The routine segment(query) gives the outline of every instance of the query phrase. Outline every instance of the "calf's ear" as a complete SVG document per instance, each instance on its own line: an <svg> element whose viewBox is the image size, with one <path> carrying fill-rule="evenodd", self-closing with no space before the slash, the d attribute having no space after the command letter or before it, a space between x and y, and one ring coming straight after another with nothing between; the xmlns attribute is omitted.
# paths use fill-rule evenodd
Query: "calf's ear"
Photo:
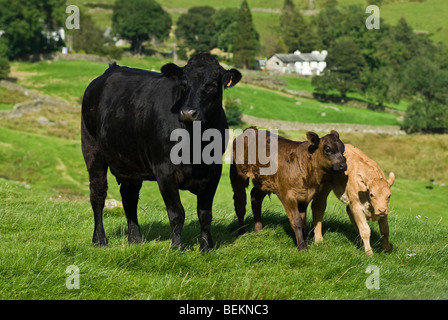
<svg viewBox="0 0 448 320"><path fill-rule="evenodd" d="M389 179L387 181L390 187L391 186L392 186L394 182L395 178L395 174L392 172L390 172L389 177Z"/></svg>
<svg viewBox="0 0 448 320"><path fill-rule="evenodd" d="M173 63L169 63L163 66L162 66L161 70L162 74L168 78L172 78L172 79L180 77L183 73L183 69L175 64Z"/></svg>
<svg viewBox="0 0 448 320"><path fill-rule="evenodd" d="M222 83L225 89L231 87L232 87L238 83L241 80L242 76L240 72L238 70L234 69L229 69L231 70L226 70L223 72L222 79Z"/></svg>
<svg viewBox="0 0 448 320"><path fill-rule="evenodd" d="M331 130L330 134L332 134L338 138L339 140L339 133L335 130Z"/></svg>
<svg viewBox="0 0 448 320"><path fill-rule="evenodd" d="M312 145L313 145L317 147L319 145L320 141L319 135L314 132L309 131L306 133L307 139Z"/></svg>

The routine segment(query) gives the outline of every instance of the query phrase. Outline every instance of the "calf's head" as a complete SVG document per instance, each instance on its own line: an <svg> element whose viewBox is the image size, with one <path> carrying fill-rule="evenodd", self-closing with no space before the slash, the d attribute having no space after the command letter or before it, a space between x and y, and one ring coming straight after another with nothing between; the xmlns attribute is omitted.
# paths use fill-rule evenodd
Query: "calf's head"
<svg viewBox="0 0 448 320"><path fill-rule="evenodd" d="M338 132L332 129L331 133L321 138L315 133L311 131L307 132L307 138L310 143L310 152L317 152L319 164L321 167L334 172L343 172L347 170L346 158L343 155L345 150L345 146L339 138Z"/></svg>
<svg viewBox="0 0 448 320"><path fill-rule="evenodd" d="M391 187L394 183L395 177L394 173L390 172L388 180L379 177L377 178L368 178L362 174L358 174L358 182L361 188L361 190L367 193L370 204L369 210L374 214L371 216L372 220L376 220L381 217L388 215L389 211L389 202L391 195Z"/></svg>
<svg viewBox="0 0 448 320"><path fill-rule="evenodd" d="M164 65L161 69L162 74L169 78L176 80L181 93L180 107L177 111L179 112L179 120L186 123L198 120L203 121L210 120L217 116L222 108L222 96L223 88L227 88L232 87L241 80L242 76L238 70L234 69L226 70L220 66L216 58L207 53L199 53L192 56L188 62L183 68L171 63Z"/></svg>

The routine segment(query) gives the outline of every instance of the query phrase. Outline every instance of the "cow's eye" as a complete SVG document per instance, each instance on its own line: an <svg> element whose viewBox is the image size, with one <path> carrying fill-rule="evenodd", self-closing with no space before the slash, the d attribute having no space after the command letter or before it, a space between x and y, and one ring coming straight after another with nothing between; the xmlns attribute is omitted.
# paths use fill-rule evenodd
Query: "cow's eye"
<svg viewBox="0 0 448 320"><path fill-rule="evenodd" d="M332 151L332 150L329 146L325 145L324 148L325 153L326 153L330 154Z"/></svg>
<svg viewBox="0 0 448 320"><path fill-rule="evenodd" d="M206 90L208 93L212 93L212 92L216 91L217 86L216 83L211 83L206 86Z"/></svg>
<svg viewBox="0 0 448 320"><path fill-rule="evenodd" d="M370 198L374 198L374 194L372 193L370 193Z"/></svg>

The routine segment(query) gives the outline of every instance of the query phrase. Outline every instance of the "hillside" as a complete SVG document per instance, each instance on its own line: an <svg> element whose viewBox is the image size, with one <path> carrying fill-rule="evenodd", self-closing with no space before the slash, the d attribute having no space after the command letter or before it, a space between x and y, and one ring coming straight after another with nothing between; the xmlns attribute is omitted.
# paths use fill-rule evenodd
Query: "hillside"
<svg viewBox="0 0 448 320"><path fill-rule="evenodd" d="M383 0L383 4L379 6L380 8L380 17L386 22L393 25L396 24L401 17L405 17L408 22L413 29L419 32L429 32L434 41L441 41L448 44L448 20L443 13L448 12L448 1L442 0L426 0L422 1L408 0ZM253 20L256 28L260 35L262 48L277 35L275 31L279 23L278 19L283 4L283 0L247 0L252 11ZM186 12L190 7L207 5L217 8L240 7L241 0L216 1L194 0L188 1L176 0L157 0L170 14L175 23L179 15ZM114 2L114 0L87 0L81 2L84 4L89 4L89 11L95 18L96 23L103 28L111 25L112 10L109 8ZM366 7L366 0L338 0L339 6L358 5ZM305 10L308 9L308 0L296 0L294 2L298 8ZM320 10L324 5L324 0L315 0L315 9ZM98 4L106 4L106 8L102 7L94 7Z"/></svg>

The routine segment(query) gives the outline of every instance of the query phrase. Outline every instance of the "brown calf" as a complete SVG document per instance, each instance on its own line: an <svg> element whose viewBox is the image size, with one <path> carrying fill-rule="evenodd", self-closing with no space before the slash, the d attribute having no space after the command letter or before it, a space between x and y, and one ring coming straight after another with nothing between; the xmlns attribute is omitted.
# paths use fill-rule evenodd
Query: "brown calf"
<svg viewBox="0 0 448 320"><path fill-rule="evenodd" d="M351 221L353 225L358 231L363 241L366 254L370 256L374 254L370 245L370 237L371 231L367 222L367 219L371 221L378 221L381 235L382 235L382 248L388 253L391 249L389 242L389 227L388 223L389 201L391 194L390 189L395 179L395 174L391 172L387 181L383 172L375 161L366 156L361 150L347 143L344 155L346 159L348 168L344 175L332 175L332 182L324 186L315 196L311 206L312 208L315 238L315 242L320 242L323 240L322 235L322 221L326 206L327 196L332 189L335 194L343 203L347 205L346 209Z"/></svg>
<svg viewBox="0 0 448 320"><path fill-rule="evenodd" d="M261 212L262 202L265 196L272 193L276 194L282 203L288 216L291 226L295 233L297 242L297 249L302 250L307 249L304 232L306 223L306 209L316 192L320 191L323 182L322 178L332 172L341 172L347 169L345 157L343 157L344 145L339 138L339 134L335 131L321 138L314 132L307 132L307 141L302 142L292 141L265 131L261 134L262 130L254 128L248 128L233 141L233 162L230 169L230 177L234 195L234 204L239 223L239 234L245 233L244 218L246 207L246 189L251 178L254 186L251 191L251 202L255 225L255 231L259 231L262 227L261 218ZM260 161L259 152L260 148L265 148L278 170L269 174L260 174L263 169L272 164L264 164ZM252 153L256 151L256 160L253 164L249 160ZM277 151L272 147L277 141ZM251 144L256 143L256 148L252 148ZM237 149L243 144L244 149Z"/></svg>

